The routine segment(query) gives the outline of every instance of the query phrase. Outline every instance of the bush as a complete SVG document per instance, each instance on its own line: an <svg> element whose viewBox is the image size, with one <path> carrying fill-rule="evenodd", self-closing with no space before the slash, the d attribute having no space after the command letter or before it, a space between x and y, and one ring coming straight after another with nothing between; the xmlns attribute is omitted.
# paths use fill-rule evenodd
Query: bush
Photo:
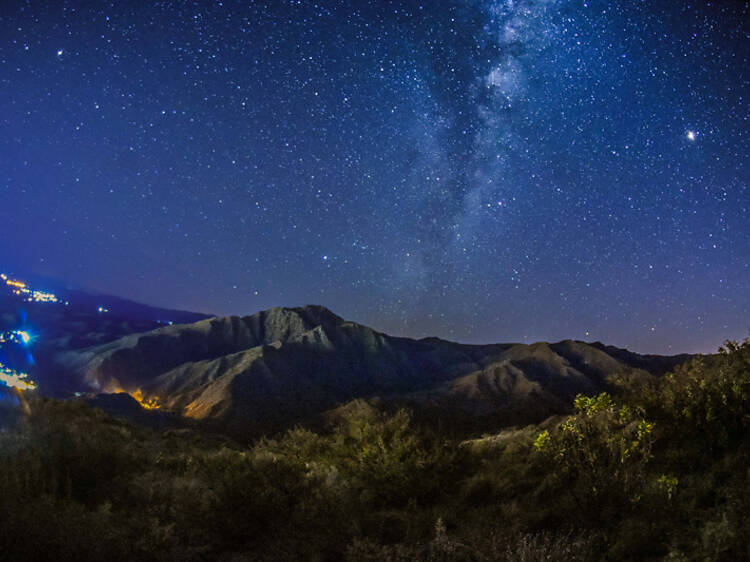
<svg viewBox="0 0 750 562"><path fill-rule="evenodd" d="M622 388L618 394L576 398L574 415L464 443L428 426L416 426L409 411L385 412L361 400L346 406L325 433L297 427L274 439L263 438L250 448L188 430L161 432L130 426L80 404L30 397L28 413L19 413L0 432L0 552L7 559L152 560L258 559L377 560L624 560L668 557L672 559L737 560L750 558L750 472L750 342L728 343L717 356L700 358L665 377Z"/></svg>
<svg viewBox="0 0 750 562"><path fill-rule="evenodd" d="M600 521L604 517L610 517L613 512L628 510L640 501L647 475L646 466L652 457L653 433L654 425L626 405L617 405L608 393L603 393L595 397L578 396L574 403L576 413L561 423L551 432L547 430L540 433L534 443L534 447L548 458L553 468L553 474L575 502L579 519L586 524Z"/></svg>

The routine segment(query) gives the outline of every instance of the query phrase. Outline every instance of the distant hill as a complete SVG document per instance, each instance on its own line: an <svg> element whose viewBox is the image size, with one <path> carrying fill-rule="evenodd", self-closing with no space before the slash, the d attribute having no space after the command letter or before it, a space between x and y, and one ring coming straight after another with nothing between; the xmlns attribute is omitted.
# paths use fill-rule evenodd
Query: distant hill
<svg viewBox="0 0 750 562"><path fill-rule="evenodd" d="M466 345L433 338L418 340L391 336L343 319L321 306L309 306L298 308L275 308L245 317L210 318L191 324L162 327L146 333L131 334L104 344L59 354L58 367L88 382L96 391L113 392L124 390L175 414L228 429L271 428L307 419L355 398L380 397L444 410L466 416L512 415L517 419L537 421L551 414L567 412L573 396L580 392L592 393L602 389L610 375L620 374L650 376L664 372L689 358L640 355L616 348L570 340L557 343Z"/></svg>
<svg viewBox="0 0 750 562"><path fill-rule="evenodd" d="M0 280L0 333L12 330L25 330L33 337L27 360L21 365L12 365L17 369L29 372L45 394L64 395L77 390L83 390L78 379L68 377L55 366L52 360L59 352L94 346L114 340L128 334L149 331L170 323L191 323L209 317L204 314L158 308L111 296L90 294L82 291L56 288L51 282L32 284L33 288L42 287L47 291L54 291L60 302L29 302L26 298L13 294L12 289L4 280Z"/></svg>

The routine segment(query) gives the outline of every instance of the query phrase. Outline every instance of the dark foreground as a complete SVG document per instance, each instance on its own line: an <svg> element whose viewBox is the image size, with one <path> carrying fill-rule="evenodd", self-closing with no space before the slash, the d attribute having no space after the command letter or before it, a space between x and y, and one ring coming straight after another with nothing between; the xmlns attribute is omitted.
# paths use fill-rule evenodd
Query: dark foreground
<svg viewBox="0 0 750 562"><path fill-rule="evenodd" d="M247 444L190 430L155 430L132 426L82 404L27 396L19 402L10 394L4 398L0 453L0 554L10 560L519 560L741 560L750 558L750 485L750 339L741 344L729 344L719 355L696 359L664 377L647 381L615 380L607 394L576 398L575 415L470 441L453 430L452 419L437 420L402 411L385 411L376 404L356 401L340 409L325 429L295 428L279 436Z"/></svg>

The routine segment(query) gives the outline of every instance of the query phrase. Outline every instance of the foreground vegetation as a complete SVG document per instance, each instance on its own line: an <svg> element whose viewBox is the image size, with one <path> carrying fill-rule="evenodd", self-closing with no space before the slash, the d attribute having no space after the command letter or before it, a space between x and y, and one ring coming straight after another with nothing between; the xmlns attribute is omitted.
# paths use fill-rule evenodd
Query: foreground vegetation
<svg viewBox="0 0 750 562"><path fill-rule="evenodd" d="M645 381L615 380L610 393L575 399L575 415L466 442L445 433L446 424L416 424L407 411L387 412L360 400L341 409L324 432L295 427L282 436L243 446L227 439L186 430L153 431L115 420L82 404L37 398L30 401L30 411L15 410L15 420L6 417L0 440L0 553L12 560L462 560L740 560L750 558L750 481L750 339L741 344L729 343L718 355L696 359L664 377Z"/></svg>

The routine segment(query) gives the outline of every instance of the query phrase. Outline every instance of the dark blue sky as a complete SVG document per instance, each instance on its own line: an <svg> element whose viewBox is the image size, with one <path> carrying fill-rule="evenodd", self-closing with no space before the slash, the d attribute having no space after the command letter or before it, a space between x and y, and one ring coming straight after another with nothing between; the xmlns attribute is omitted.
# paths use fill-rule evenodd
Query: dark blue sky
<svg viewBox="0 0 750 562"><path fill-rule="evenodd" d="M0 269L28 271L149 303L224 314L243 314L276 305L324 304L341 315L391 333L414 336L435 335L466 342L585 339L654 352L713 351L725 338L742 339L750 327L750 5L746 2L670 2L554 0L464 1L458 2L2 2L0 28Z"/></svg>

